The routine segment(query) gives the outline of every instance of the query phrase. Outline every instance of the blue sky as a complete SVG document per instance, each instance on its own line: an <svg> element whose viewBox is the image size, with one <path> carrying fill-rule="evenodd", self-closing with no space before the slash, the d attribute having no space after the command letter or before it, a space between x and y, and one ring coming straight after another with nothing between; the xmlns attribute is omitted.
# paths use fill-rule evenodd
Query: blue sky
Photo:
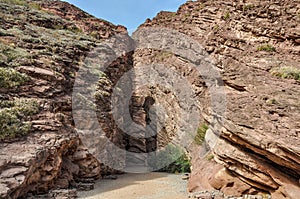
<svg viewBox="0 0 300 199"><path fill-rule="evenodd" d="M132 32L141 24L148 18L153 18L158 12L163 10L168 11L176 11L180 5L186 2L186 0L64 0L70 3L99 18L101 18L111 22L114 24L120 24L126 26L129 32Z"/></svg>

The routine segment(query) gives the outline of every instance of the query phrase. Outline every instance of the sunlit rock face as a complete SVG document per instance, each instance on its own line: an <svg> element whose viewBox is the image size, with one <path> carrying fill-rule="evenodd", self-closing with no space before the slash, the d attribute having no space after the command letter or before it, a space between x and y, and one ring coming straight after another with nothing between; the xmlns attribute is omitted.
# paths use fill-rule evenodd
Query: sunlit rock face
<svg viewBox="0 0 300 199"><path fill-rule="evenodd" d="M44 193L51 189L62 189L79 186L80 182L91 181L100 177L108 171L83 143L74 124L72 112L72 90L79 68L83 67L85 58L92 48L102 41L115 34L127 34L126 30L119 26L115 26L108 22L98 19L67 3L58 1L0 1L1 18L0 37L0 48L1 76L0 95L1 101L0 110L1 114L0 173L0 198L16 198L30 194Z"/></svg>
<svg viewBox="0 0 300 199"><path fill-rule="evenodd" d="M206 131L207 145L211 147L214 155L213 159L203 156L203 151L193 152L193 169L189 187L190 191L198 191L218 189L229 195L257 194L269 193L275 198L297 198L300 194L299 180L300 176L299 137L300 122L299 91L299 79L295 73L299 73L299 56L300 22L299 13L300 9L298 1L280 1L276 2L262 1L202 1L188 2L180 7L176 13L164 12L159 13L153 20L148 20L139 28L167 28L176 30L187 35L202 45L220 72L226 94L226 111L222 125L217 127L210 125L210 130ZM148 52L139 54L136 52L136 57L144 62L156 60L161 60L166 66L174 65L181 57L161 53L159 57L156 52ZM201 118L205 118L207 123L211 125L209 94L205 86L205 81L203 86L198 86L201 93L198 98L201 109ZM291 75L287 75L283 70L298 71ZM198 81L202 78L186 76ZM181 69L175 67L179 72L184 73ZM220 137L216 146L214 141Z"/></svg>
<svg viewBox="0 0 300 199"><path fill-rule="evenodd" d="M161 12L152 20L147 20L130 39L125 28L95 18L68 3L57 1L46 1L22 2L17 5L0 2L1 17L0 38L0 50L1 74L12 74L14 78L0 79L0 109L2 126L11 122L18 128L9 130L9 136L1 137L0 152L0 198L14 198L47 192L51 189L63 189L78 186L81 182L92 181L104 175L123 172L129 167L143 166L149 168L149 153L162 149L170 143L183 145L192 156L192 172L189 184L189 192L221 190L225 195L238 196L249 194L270 194L275 198L295 198L299 197L300 161L299 153L300 113L299 98L300 94L299 73L300 11L299 2L286 0L275 2L250 0L241 2L206 1L188 2L180 7L177 13ZM195 130L205 124L209 126L202 146L189 143ZM180 35L174 42L191 41L192 45L181 46L183 51L162 48L170 44L164 42L173 37L170 33ZM149 45L160 44L155 48L143 46L142 40L152 38L142 37L142 33L151 33L157 27L157 35L165 36L163 40L149 41ZM104 68L94 68L92 63L99 66L105 58L107 62ZM27 106L19 105L17 98L22 98ZM215 104L223 106L216 109ZM196 45L202 46L196 51ZM202 64L202 70L196 67ZM222 91L220 96L216 91Z"/></svg>

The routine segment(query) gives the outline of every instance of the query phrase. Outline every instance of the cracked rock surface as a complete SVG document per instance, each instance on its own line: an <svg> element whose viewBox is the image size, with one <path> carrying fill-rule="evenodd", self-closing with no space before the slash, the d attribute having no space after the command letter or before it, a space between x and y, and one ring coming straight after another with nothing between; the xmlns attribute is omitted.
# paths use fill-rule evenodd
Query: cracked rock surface
<svg viewBox="0 0 300 199"><path fill-rule="evenodd" d="M176 13L168 12L161 12L154 19L145 21L139 28L162 27L176 30L195 40L209 53L209 57L220 72L226 92L226 111L223 124L219 126L214 124L211 117L209 95L204 83L196 85L196 80L202 77L194 77L190 73L186 72L180 57L172 54L159 59L156 51L137 54L136 57L144 62L159 61L165 65L175 68L195 85L195 87L199 87L198 99L203 110L202 117L210 126L206 136L212 138L215 134L220 136L217 145L213 147L214 161L205 163L199 158L200 152L193 154L193 168L189 187L190 191L217 189L222 191L226 194L239 196L243 194L270 193L275 198L297 198L300 194L300 186L299 182L300 174L300 106L299 102L300 90L299 80L282 78L275 76L273 71L278 68L291 67L299 71L300 67L300 34L299 1L257 1L253 0L239 1L210 1L201 0L194 2L188 2L181 6ZM215 162L216 161L223 166L218 166Z"/></svg>

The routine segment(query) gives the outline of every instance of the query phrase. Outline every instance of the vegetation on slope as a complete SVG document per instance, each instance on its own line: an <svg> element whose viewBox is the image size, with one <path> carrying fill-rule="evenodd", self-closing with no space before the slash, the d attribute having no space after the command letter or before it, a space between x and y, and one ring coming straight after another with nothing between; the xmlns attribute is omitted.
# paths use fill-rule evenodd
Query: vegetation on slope
<svg viewBox="0 0 300 199"><path fill-rule="evenodd" d="M284 67L273 68L271 71L271 74L278 77L286 79L294 79L300 81L300 69L294 67L288 66Z"/></svg>
<svg viewBox="0 0 300 199"><path fill-rule="evenodd" d="M19 86L20 86L26 82L30 79L26 74L23 74L19 72L14 69L10 68L6 68L0 67L0 88L8 88L6 89L16 88Z"/></svg>
<svg viewBox="0 0 300 199"><path fill-rule="evenodd" d="M275 47L269 44L263 44L257 47L258 52L259 51L274 52L276 51Z"/></svg>
<svg viewBox="0 0 300 199"><path fill-rule="evenodd" d="M150 159L150 163L148 164L156 170L161 172L176 173L183 173L190 172L191 163L189 158L181 147L174 145L170 144L163 149L157 152L155 157L151 158Z"/></svg>
<svg viewBox="0 0 300 199"><path fill-rule="evenodd" d="M194 138L194 142L199 145L200 145L204 142L205 138L206 132L208 129L208 125L204 124L202 124L197 130L196 136Z"/></svg>
<svg viewBox="0 0 300 199"><path fill-rule="evenodd" d="M29 99L21 98L23 99L19 99L12 101L1 101L0 104L0 139L6 139L20 137L25 135L29 133L31 125L31 123L27 121L28 119L39 111L39 107L38 102L34 99Z"/></svg>
<svg viewBox="0 0 300 199"><path fill-rule="evenodd" d="M34 9L39 10L41 9L40 5L34 2L28 2L25 0L0 0L1 3L12 4L22 6L29 7Z"/></svg>
<svg viewBox="0 0 300 199"><path fill-rule="evenodd" d="M28 5L28 3L24 0L0 0L0 2L10 4L12 4L24 6Z"/></svg>

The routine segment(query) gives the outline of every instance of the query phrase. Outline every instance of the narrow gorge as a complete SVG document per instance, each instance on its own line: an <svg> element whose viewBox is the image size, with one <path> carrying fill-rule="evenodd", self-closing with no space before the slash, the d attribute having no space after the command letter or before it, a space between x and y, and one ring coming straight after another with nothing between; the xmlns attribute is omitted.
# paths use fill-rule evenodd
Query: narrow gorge
<svg viewBox="0 0 300 199"><path fill-rule="evenodd" d="M76 198L76 190L93 189L93 183L97 180L126 172L139 173L162 169L170 163L163 155L161 159L152 160L170 146L181 145L184 153L191 160L191 171L187 188L193 198L224 198L228 196L241 197L252 194L258 198L291 199L300 199L300 4L300 0L252 0L212 1L208 0L188 1L175 12L162 11L152 19L148 19L129 37L126 27L98 19L68 3L56 0L0 0L0 189L0 198L37 198L42 195L47 198Z"/></svg>

